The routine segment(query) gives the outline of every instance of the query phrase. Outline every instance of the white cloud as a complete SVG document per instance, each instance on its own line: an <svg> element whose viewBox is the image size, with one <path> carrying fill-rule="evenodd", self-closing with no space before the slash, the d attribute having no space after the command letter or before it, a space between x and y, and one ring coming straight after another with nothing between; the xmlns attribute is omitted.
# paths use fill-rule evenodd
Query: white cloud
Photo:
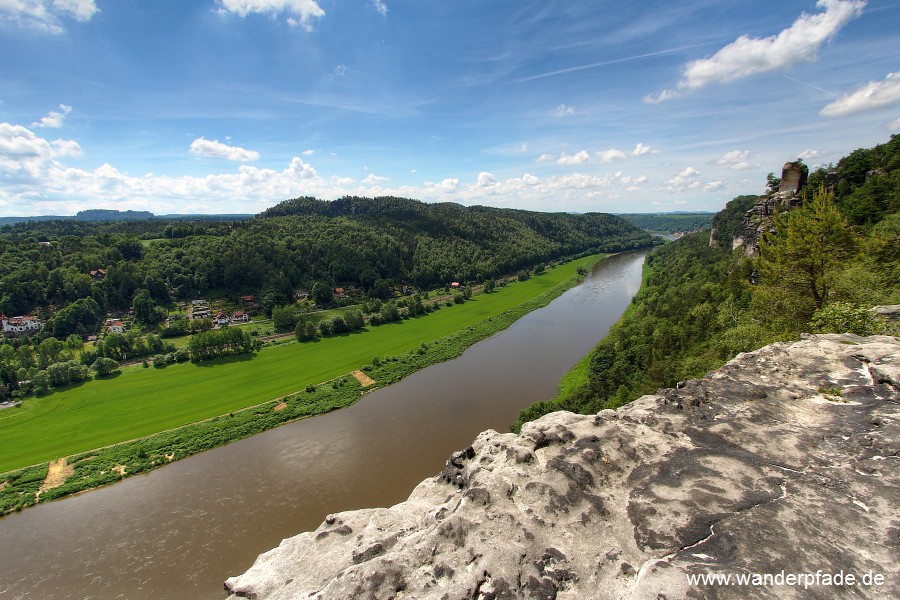
<svg viewBox="0 0 900 600"><path fill-rule="evenodd" d="M823 116L831 117L840 116L887 107L900 103L900 72L894 72L887 75L883 81L872 81L852 92L842 96L822 109L819 114Z"/></svg>
<svg viewBox="0 0 900 600"><path fill-rule="evenodd" d="M556 115L561 117L570 116L575 114L575 108L571 107L564 104L561 104L556 107L555 112Z"/></svg>
<svg viewBox="0 0 900 600"><path fill-rule="evenodd" d="M258 160L260 156L259 152L246 149L222 143L216 140L209 140L202 137L196 139L190 144L190 153L200 156L216 158L223 158L234 161L247 162Z"/></svg>
<svg viewBox="0 0 900 600"><path fill-rule="evenodd" d="M535 162L548 162L556 160L554 155L547 153L545 153L540 155L536 160L535 158Z"/></svg>
<svg viewBox="0 0 900 600"><path fill-rule="evenodd" d="M687 90L694 90L715 82L725 83L752 75L780 69L788 69L799 63L815 61L820 47L832 38L851 20L861 15L866 5L866 0L817 0L817 7L824 8L824 12L812 14L803 13L790 27L773 36L762 38L752 38L744 34L711 57L690 62L685 66L682 78L677 85L676 90L667 90L645 97L645 102L656 103L670 99Z"/></svg>
<svg viewBox="0 0 900 600"><path fill-rule="evenodd" d="M373 0L373 4L376 9L379 13L383 15L387 15L388 11L388 7L386 5L383 0Z"/></svg>
<svg viewBox="0 0 900 600"><path fill-rule="evenodd" d="M708 192L717 190L723 187L724 183L720 180L717 180L706 183L703 187L703 191Z"/></svg>
<svg viewBox="0 0 900 600"><path fill-rule="evenodd" d="M371 185L375 185L383 181L389 180L391 178L384 176L379 176L373 173L372 173L362 180L364 184Z"/></svg>
<svg viewBox="0 0 900 600"><path fill-rule="evenodd" d="M602 162L609 163L618 160L623 160L632 157L636 157L645 155L658 153L660 151L639 142L632 151L623 151L615 148L606 150L599 151L595 154Z"/></svg>
<svg viewBox="0 0 900 600"><path fill-rule="evenodd" d="M432 184L432 188L433 187L441 191L448 192L454 192L459 189L460 180L457 178L447 178L436 184Z"/></svg>
<svg viewBox="0 0 900 600"><path fill-rule="evenodd" d="M483 188L495 186L497 183L495 177L492 173L482 171L478 176L476 182L476 187Z"/></svg>
<svg viewBox="0 0 900 600"><path fill-rule="evenodd" d="M557 160L557 164L564 165L572 165L583 164L589 160L590 156L586 151L583 150L573 155L568 155L563 152Z"/></svg>
<svg viewBox="0 0 900 600"><path fill-rule="evenodd" d="M307 149L308 150L304 150L302 153L303 156L310 156L316 153L315 152L315 151L311 149Z"/></svg>
<svg viewBox="0 0 900 600"><path fill-rule="evenodd" d="M0 0L0 21L8 21L20 27L41 30L49 33L58 34L64 31L61 21L61 17L67 17L82 22L89 21L98 10L93 0Z"/></svg>
<svg viewBox="0 0 900 600"><path fill-rule="evenodd" d="M699 180L700 172L689 166L667 181L665 189L669 192L675 192L690 189L698 189L701 185Z"/></svg>
<svg viewBox="0 0 900 600"><path fill-rule="evenodd" d="M726 166L732 170L744 170L758 167L760 165L750 162L750 151L746 150L734 150L728 152L717 160L714 162L719 165Z"/></svg>
<svg viewBox="0 0 900 600"><path fill-rule="evenodd" d="M61 127L67 115L72 111L72 107L60 103L59 107L60 111L50 111L47 116L43 117L39 122L35 122L31 124L33 127L48 128L57 128Z"/></svg>
<svg viewBox="0 0 900 600"><path fill-rule="evenodd" d="M654 154L660 151L642 143L638 143L635 147L629 154L634 157L641 156L647 154Z"/></svg>
<svg viewBox="0 0 900 600"><path fill-rule="evenodd" d="M98 10L94 0L52 0L52 7L62 12L67 13L77 20L84 22L89 21Z"/></svg>
<svg viewBox="0 0 900 600"><path fill-rule="evenodd" d="M522 176L521 180L525 185L532 186L538 185L541 181L539 177L527 173Z"/></svg>
<svg viewBox="0 0 900 600"><path fill-rule="evenodd" d="M0 159L5 161L23 159L39 159L43 160L64 157L80 156L82 152L80 147L75 141L58 139L51 142L38 136L28 129L20 125L13 125L4 122L0 124Z"/></svg>
<svg viewBox="0 0 900 600"><path fill-rule="evenodd" d="M650 104L657 104L680 96L682 94L673 90L667 89L660 92L648 95L643 98L643 102Z"/></svg>
<svg viewBox="0 0 900 600"><path fill-rule="evenodd" d="M267 14L273 16L284 13L288 14L287 21L292 26L301 26L308 30L312 28L312 21L325 15L324 11L315 0L219 0L225 11L244 17L251 13Z"/></svg>
<svg viewBox="0 0 900 600"><path fill-rule="evenodd" d="M601 162L608 163L612 162L616 160L621 160L627 158L628 155L624 152L620 150L616 149L610 149L606 150L597 152L597 155Z"/></svg>
<svg viewBox="0 0 900 600"><path fill-rule="evenodd" d="M798 158L800 158L806 161L814 160L820 158L829 154L829 152L825 150L807 149L798 154Z"/></svg>

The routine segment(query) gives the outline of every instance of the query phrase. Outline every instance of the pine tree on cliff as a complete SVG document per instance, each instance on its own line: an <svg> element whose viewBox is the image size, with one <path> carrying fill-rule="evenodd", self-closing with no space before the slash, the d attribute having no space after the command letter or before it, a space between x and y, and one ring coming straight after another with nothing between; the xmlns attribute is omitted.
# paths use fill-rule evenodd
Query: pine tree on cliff
<svg viewBox="0 0 900 600"><path fill-rule="evenodd" d="M846 220L834 203L834 194L823 186L799 208L793 211L775 215L775 234L765 234L761 240L757 268L761 276L760 285L755 292L753 303L757 312L787 331L799 331L811 318L814 312L827 304L834 280L841 269L841 261L851 255L855 240Z"/></svg>

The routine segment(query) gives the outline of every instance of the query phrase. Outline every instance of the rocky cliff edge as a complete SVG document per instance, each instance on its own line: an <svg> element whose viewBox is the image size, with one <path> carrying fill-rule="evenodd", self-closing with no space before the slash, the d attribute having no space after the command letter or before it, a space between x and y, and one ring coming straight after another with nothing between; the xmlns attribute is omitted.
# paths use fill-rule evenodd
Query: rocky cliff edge
<svg viewBox="0 0 900 600"><path fill-rule="evenodd" d="M585 598L899 598L900 590L900 343L895 337L858 337L846 334L811 336L797 342L776 344L739 356L708 377L643 397L619 410L584 416L560 411L525 425L520 435L485 431L467 449L453 454L440 476L421 482L406 501L390 508L358 510L332 515L315 531L284 540L279 547L262 555L245 574L226 580L231 596L263 599L428 598L440 599ZM701 575L730 576L729 585L688 578ZM737 577L757 577L740 586Z"/></svg>

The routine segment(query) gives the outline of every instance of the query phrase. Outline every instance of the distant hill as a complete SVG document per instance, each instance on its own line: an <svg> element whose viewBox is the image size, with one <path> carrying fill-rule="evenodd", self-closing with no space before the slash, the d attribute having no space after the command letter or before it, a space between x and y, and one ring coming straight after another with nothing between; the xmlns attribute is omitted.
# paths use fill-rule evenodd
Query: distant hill
<svg viewBox="0 0 900 600"><path fill-rule="evenodd" d="M0 217L0 227L25 222L68 221L72 220L94 222L116 222L154 220L181 220L204 221L237 221L252 218L253 214L174 214L156 215L149 211L122 211L110 209L88 209L77 213L73 216L53 215Z"/></svg>
<svg viewBox="0 0 900 600"><path fill-rule="evenodd" d="M710 212L671 212L669 213L644 213L622 214L617 215L641 229L648 231L665 233L686 232L709 228L716 213Z"/></svg>

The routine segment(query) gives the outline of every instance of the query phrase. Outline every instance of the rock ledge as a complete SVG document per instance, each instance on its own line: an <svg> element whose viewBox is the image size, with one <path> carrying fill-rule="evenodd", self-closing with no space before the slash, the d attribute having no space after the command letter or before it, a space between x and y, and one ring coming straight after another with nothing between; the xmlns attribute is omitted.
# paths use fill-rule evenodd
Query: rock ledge
<svg viewBox="0 0 900 600"><path fill-rule="evenodd" d="M330 515L318 529L284 540L279 547L260 556L249 571L224 583L231 598L286 599L378 598L491 599L833 597L900 598L900 411L900 341L895 337L809 336L798 342L774 344L740 356L706 378L648 395L620 409L587 416L558 411L524 426L520 435L483 431L469 448L453 454L442 473L416 487L407 501L390 508L360 510ZM881 574L882 585L829 587L775 586L728 587L691 584L686 575L809 573Z"/></svg>

